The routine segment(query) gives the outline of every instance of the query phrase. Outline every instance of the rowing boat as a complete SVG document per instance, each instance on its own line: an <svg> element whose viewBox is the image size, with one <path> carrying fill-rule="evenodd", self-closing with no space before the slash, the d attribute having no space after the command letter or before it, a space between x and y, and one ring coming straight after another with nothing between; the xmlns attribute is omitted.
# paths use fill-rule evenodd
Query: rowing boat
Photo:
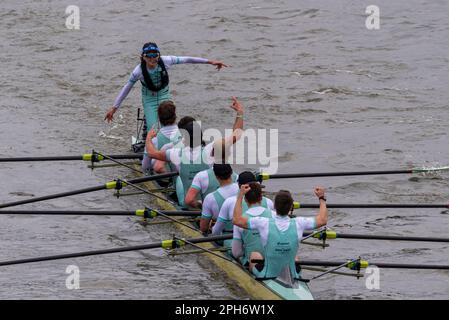
<svg viewBox="0 0 449 320"><path fill-rule="evenodd" d="M205 251L204 256L239 286L244 291L254 299L261 300L312 300L313 296L308 286L305 282L298 280L288 282L281 279L275 279L259 280L255 278L249 270L244 267L229 254L215 251L216 255L211 254ZM182 208L172 204L173 202L164 193L159 193L160 198L155 198L155 203L161 210L182 210ZM193 230L179 223L174 223L182 236L188 238L197 238L203 236L201 232ZM143 184L145 189L150 190L154 190L160 187L156 182L150 181ZM199 246L205 249L213 249L219 247L217 243L204 243ZM132 141L133 146L135 146L140 143L142 146L142 141L138 141L133 136ZM133 147L133 151L137 151L137 148ZM192 222L192 226L199 227ZM232 257L232 263L228 260Z"/></svg>

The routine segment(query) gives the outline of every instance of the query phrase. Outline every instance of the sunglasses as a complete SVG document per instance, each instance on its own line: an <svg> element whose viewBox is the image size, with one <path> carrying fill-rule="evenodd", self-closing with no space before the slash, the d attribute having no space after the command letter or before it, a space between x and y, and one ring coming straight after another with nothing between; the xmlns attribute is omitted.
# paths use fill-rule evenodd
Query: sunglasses
<svg viewBox="0 0 449 320"><path fill-rule="evenodd" d="M157 58L159 57L159 53L155 52L153 53L145 53L144 56L150 58Z"/></svg>

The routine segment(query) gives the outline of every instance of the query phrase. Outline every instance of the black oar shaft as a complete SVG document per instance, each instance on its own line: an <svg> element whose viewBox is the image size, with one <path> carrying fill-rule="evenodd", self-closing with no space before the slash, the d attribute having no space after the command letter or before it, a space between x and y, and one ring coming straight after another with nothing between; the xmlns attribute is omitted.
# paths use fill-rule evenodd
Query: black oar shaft
<svg viewBox="0 0 449 320"><path fill-rule="evenodd" d="M310 173L304 173L282 174L277 174L269 175L269 179L275 179L298 178L321 177L344 176L372 175L406 174L410 174L414 172L414 170L387 170L385 171L362 171L340 172L332 172Z"/></svg>
<svg viewBox="0 0 449 320"><path fill-rule="evenodd" d="M355 239L378 240L388 240L405 241L428 242L449 242L449 238L426 237L406 236L398 236L380 235L376 235L354 234L341 234L337 233L337 238L348 239Z"/></svg>
<svg viewBox="0 0 449 320"><path fill-rule="evenodd" d="M55 194L34 198L18 201L8 203L0 204L0 208L12 207L15 206L32 203L48 200L60 198L75 195L87 193L107 189L106 183L102 185L83 189L71 191ZM168 173L150 176L129 180L129 182L134 184L161 179L168 178L178 175L179 173L173 172Z"/></svg>
<svg viewBox="0 0 449 320"><path fill-rule="evenodd" d="M331 209L334 208L357 208L361 209L368 208L442 208L447 209L449 208L449 204L327 204L327 208ZM319 204L306 204L300 203L300 208L319 208Z"/></svg>
<svg viewBox="0 0 449 320"><path fill-rule="evenodd" d="M0 215L8 214L11 215L74 215L99 216L123 216L136 215L136 211L105 210L101 211L97 211L91 210L92 211L84 210L80 211L74 210L75 211L59 210L0 210ZM201 211L194 211L170 210L166 211L162 210L161 212L166 215L171 216L187 216L194 217L201 216Z"/></svg>
<svg viewBox="0 0 449 320"><path fill-rule="evenodd" d="M12 202L1 204L0 203L0 208L4 208L22 205L32 203L55 199L69 196L93 192L106 189L105 184L100 186L93 187L66 192L50 195L39 197L28 199Z"/></svg>
<svg viewBox="0 0 449 320"><path fill-rule="evenodd" d="M73 253L64 254L41 257L22 259L0 262L0 266L14 265L46 261L82 257L107 254L123 252L142 250L158 248L162 247L162 242L158 242L145 245L141 245L125 247L97 250L88 251ZM225 240L232 238L232 234L228 235L218 236L199 238L189 239L186 240L192 243L200 243L216 241Z"/></svg>
<svg viewBox="0 0 449 320"><path fill-rule="evenodd" d="M369 264L371 266L376 266L380 268L385 268L408 269L416 269L449 270L449 265L443 265L411 264L404 264L388 263L374 262L370 261ZM339 266L346 263L345 261L325 261L305 260L300 261L300 265L309 266L315 266L334 267Z"/></svg>
<svg viewBox="0 0 449 320"><path fill-rule="evenodd" d="M51 161L79 161L83 160L83 156L48 156L44 157L26 157L4 158L0 158L0 162L28 162ZM140 154L129 154L127 155L110 155L106 156L117 160L130 159L142 159L143 156Z"/></svg>
<svg viewBox="0 0 449 320"><path fill-rule="evenodd" d="M344 239L349 239L372 240L381 240L402 241L406 241L427 242L449 242L449 238L426 237L408 236L402 236L380 235L358 234L354 234L340 233L336 233L337 238ZM303 236L307 236L313 233L309 232L304 232Z"/></svg>

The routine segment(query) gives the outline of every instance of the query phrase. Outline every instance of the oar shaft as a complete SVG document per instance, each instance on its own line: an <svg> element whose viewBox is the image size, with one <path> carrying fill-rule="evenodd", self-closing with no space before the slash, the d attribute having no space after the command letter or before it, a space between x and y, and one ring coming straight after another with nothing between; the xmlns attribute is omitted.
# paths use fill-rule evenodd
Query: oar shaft
<svg viewBox="0 0 449 320"><path fill-rule="evenodd" d="M48 200L60 198L75 195L103 190L108 188L105 183L103 185L87 188L71 191L55 194L34 198L18 201L8 203L0 204L0 208L12 207L15 206L32 203ZM136 184L160 179L169 178L179 174L175 172L168 173L150 176L129 180L129 183Z"/></svg>
<svg viewBox="0 0 449 320"><path fill-rule="evenodd" d="M0 162L30 162L51 161L79 161L83 160L83 156L48 156L44 157L26 157L4 158L0 158ZM144 157L140 154L129 154L127 155L110 155L106 156L117 160L130 159L141 159Z"/></svg>
<svg viewBox="0 0 449 320"><path fill-rule="evenodd" d="M426 237L406 236L400 236L380 235L358 234L336 233L336 237L342 239L349 239L372 240L382 240L405 241L428 242L449 242L449 238ZM304 232L303 235L308 236L313 233L309 232Z"/></svg>
<svg viewBox="0 0 449 320"><path fill-rule="evenodd" d="M376 262L371 262L370 260L369 265L372 266L376 266L380 268L408 269L422 269L443 270L449 270L449 265L437 265L407 264L386 263ZM300 261L300 265L311 266L315 266L336 267L346 263L345 261L325 261L305 260Z"/></svg>
<svg viewBox="0 0 449 320"><path fill-rule="evenodd" d="M414 172L414 170L387 170L385 171L362 171L340 172L332 172L310 173L305 173L283 174L277 174L269 175L269 179L276 179L297 178L321 177L344 176L348 176L371 175L381 175L404 174L410 174Z"/></svg>
<svg viewBox="0 0 449 320"><path fill-rule="evenodd" d="M129 251L140 250L157 248L161 247L161 243L152 243L154 244L143 245L128 247L99 250L86 251L77 253L72 253L56 255L41 257L22 259L14 260L10 261L0 262L0 266L23 264L37 262L65 259L70 258L84 257L88 256L99 255Z"/></svg>
<svg viewBox="0 0 449 320"><path fill-rule="evenodd" d="M84 210L80 211L54 210L0 210L0 215L6 215L4 214L13 215L75 215L98 216L123 216L136 215L136 211L121 211L113 210L93 211ZM169 210L167 211L159 211L164 214L170 216L179 216L194 217L201 216L201 211L195 211Z"/></svg>
<svg viewBox="0 0 449 320"><path fill-rule="evenodd" d="M447 209L449 208L449 204L327 204L327 208L331 209L334 208L357 208L361 209L368 208L442 208ZM319 208L319 204L306 204L300 203L300 208Z"/></svg>
<svg viewBox="0 0 449 320"><path fill-rule="evenodd" d="M355 239L378 240L388 240L405 241L428 242L449 242L449 238L424 237L404 236L399 236L379 235L375 235L353 234L341 234L337 233L337 238L348 239Z"/></svg>
<svg viewBox="0 0 449 320"><path fill-rule="evenodd" d="M126 247L97 250L96 250L64 254L41 257L22 259L0 262L0 266L14 265L21 264L54 260L58 260L72 258L100 255L123 252L142 250L158 248L162 247L162 242L158 242L145 245L141 245ZM195 243L200 243L216 241L222 240L226 240L232 238L232 234L228 235L218 236L190 239L187 239L188 242Z"/></svg>
<svg viewBox="0 0 449 320"><path fill-rule="evenodd" d="M0 203L0 208L4 208L16 206L26 204L44 201L54 199L70 196L75 195L93 192L106 189L106 185L102 185L100 186L92 187L83 189L55 194L39 197L12 202L1 204Z"/></svg>

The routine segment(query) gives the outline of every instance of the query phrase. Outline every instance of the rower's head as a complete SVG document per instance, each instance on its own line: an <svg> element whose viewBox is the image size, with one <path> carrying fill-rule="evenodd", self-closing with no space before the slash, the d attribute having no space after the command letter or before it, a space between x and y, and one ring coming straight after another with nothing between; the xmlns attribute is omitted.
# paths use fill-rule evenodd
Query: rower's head
<svg viewBox="0 0 449 320"><path fill-rule="evenodd" d="M149 69L152 69L156 67L158 63L160 56L160 51L156 43L152 42L144 43L141 54L141 59L143 59Z"/></svg>
<svg viewBox="0 0 449 320"><path fill-rule="evenodd" d="M262 190L261 186L259 182L252 182L248 183L250 189L245 195L245 199L249 207L250 206L259 203L262 201Z"/></svg>
<svg viewBox="0 0 449 320"><path fill-rule="evenodd" d="M222 181L230 180L233 172L232 167L228 164L214 164L213 166L213 170L216 177L219 182Z"/></svg>
<svg viewBox="0 0 449 320"><path fill-rule="evenodd" d="M276 211L276 213L280 216L286 216L292 211L293 207L293 200L292 196L290 192L286 190L280 190L276 195L274 201L274 207Z"/></svg>
<svg viewBox="0 0 449 320"><path fill-rule="evenodd" d="M158 117L160 122L162 126L167 126L175 124L176 118L176 107L173 101L164 101L159 105L158 110Z"/></svg>
<svg viewBox="0 0 449 320"><path fill-rule="evenodd" d="M255 182L257 181L255 176L252 172L248 171L245 171L240 173L237 180L239 187L239 189L242 185L252 183L250 182Z"/></svg>
<svg viewBox="0 0 449 320"><path fill-rule="evenodd" d="M178 123L178 128L181 129L185 129L185 126L189 123L197 120L194 120L196 119L190 116L186 116L182 118L181 118Z"/></svg>
<svg viewBox="0 0 449 320"><path fill-rule="evenodd" d="M200 122L196 121L192 121L192 122L187 123L183 129L180 129L181 132L183 137L184 145L192 149L199 146L203 146L206 144L203 140L203 135Z"/></svg>

